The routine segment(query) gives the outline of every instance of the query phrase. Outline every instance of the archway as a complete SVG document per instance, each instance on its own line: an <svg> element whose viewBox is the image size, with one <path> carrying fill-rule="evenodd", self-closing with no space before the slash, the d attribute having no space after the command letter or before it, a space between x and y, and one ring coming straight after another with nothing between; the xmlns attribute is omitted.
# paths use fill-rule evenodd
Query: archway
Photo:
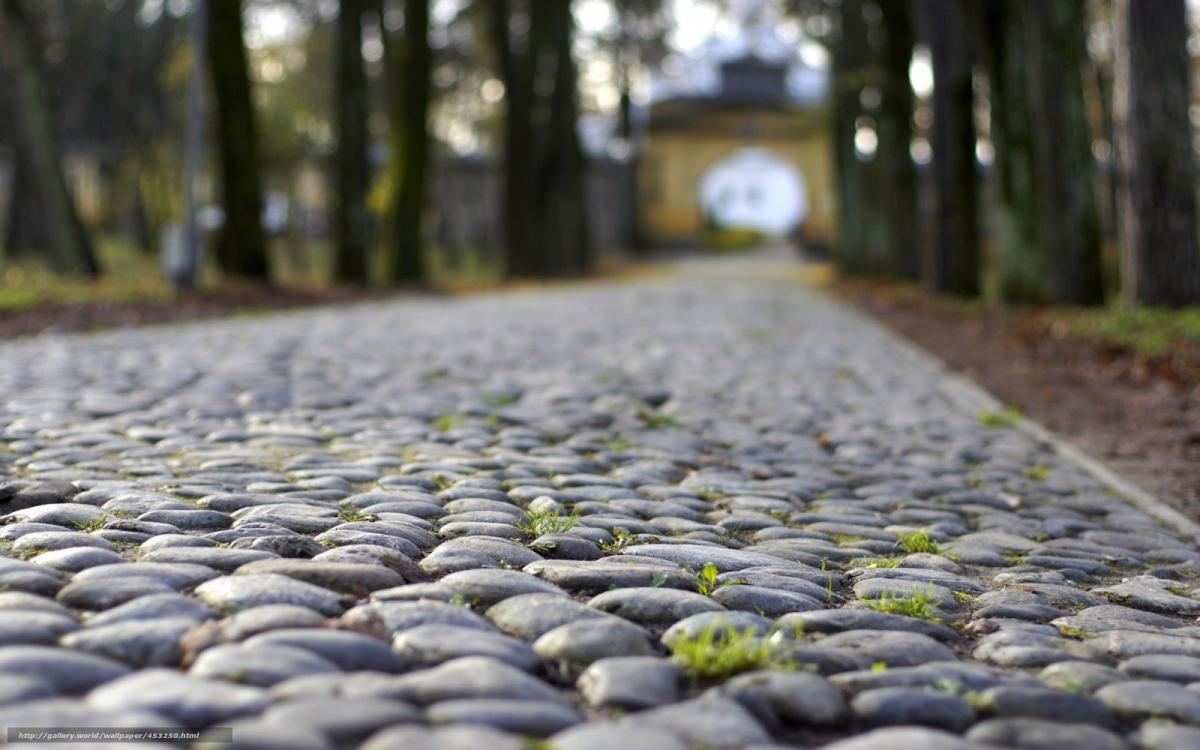
<svg viewBox="0 0 1200 750"><path fill-rule="evenodd" d="M775 239L789 236L804 222L809 210L806 186L802 176L792 164L765 148L743 146L713 163L704 173L699 184L697 196L706 229L710 232L729 233Z"/></svg>

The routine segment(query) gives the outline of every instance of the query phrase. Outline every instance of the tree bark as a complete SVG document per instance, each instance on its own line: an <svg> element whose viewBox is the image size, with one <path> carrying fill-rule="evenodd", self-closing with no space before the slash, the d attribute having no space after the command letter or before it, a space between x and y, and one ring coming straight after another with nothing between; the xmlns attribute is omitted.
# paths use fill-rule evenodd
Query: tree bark
<svg viewBox="0 0 1200 750"><path fill-rule="evenodd" d="M869 267L866 225L867 204L865 173L855 149L856 122L861 113L860 94L867 80L871 58L861 0L841 0L839 37L834 48L833 111L835 174L837 178L839 240L836 255L842 268L849 273L864 273Z"/></svg>
<svg viewBox="0 0 1200 750"><path fill-rule="evenodd" d="M496 50L501 78L505 86L504 141L502 204L505 272L510 278L535 274L541 265L530 242L534 183L534 131L532 119L533 99L534 57L532 38L527 41L524 50L515 45L509 26L513 7L509 0L493 0L489 3L491 32Z"/></svg>
<svg viewBox="0 0 1200 750"><path fill-rule="evenodd" d="M47 224L42 216L34 181L28 174L27 158L23 157L20 147L14 147L11 152L13 168L6 220L4 250L6 260L29 259L38 257L38 248L47 248Z"/></svg>
<svg viewBox="0 0 1200 750"><path fill-rule="evenodd" d="M547 52L552 68L553 91L550 95L549 114L544 141L549 147L542 165L541 189L536 202L537 227L543 230L539 233L545 246L540 254L547 262L544 272L555 275L579 275L587 272L591 262L584 191L586 165L578 136L577 74L571 52L574 24L570 3L557 0L546 0L534 9L547 19Z"/></svg>
<svg viewBox="0 0 1200 750"><path fill-rule="evenodd" d="M979 289L978 177L976 172L972 69L975 55L973 3L960 0L933 0L928 3L930 47L935 81L933 96L934 124L932 138L935 213L934 222L935 237L933 260L927 282L934 290L965 296L977 296Z"/></svg>
<svg viewBox="0 0 1200 750"><path fill-rule="evenodd" d="M649 251L642 235L640 219L640 202L637 177L640 145L637 140L632 120L631 73L633 63L629 29L633 21L629 6L629 0L617 0L619 34L618 39L619 83L618 134L627 147L627 157L623 166L622 185L625 192L624 221L624 243L635 256L646 257Z"/></svg>
<svg viewBox="0 0 1200 750"><path fill-rule="evenodd" d="M338 19L336 91L337 103L336 123L337 131L336 177L337 189L335 223L337 246L335 261L335 276L339 281L366 286L370 280L368 257L368 218L366 206L366 193L370 177L368 154L368 90L365 66L361 51L362 41L362 18L369 0L341 0Z"/></svg>
<svg viewBox="0 0 1200 750"><path fill-rule="evenodd" d="M911 7L909 0L879 0L885 37L882 55L881 105L878 122L879 139L878 154L887 198L883 201L886 225L889 264L891 273L899 278L916 280L919 276L920 262L918 250L918 188L917 175L910 151L912 138L913 94L908 75L913 46Z"/></svg>
<svg viewBox="0 0 1200 750"><path fill-rule="evenodd" d="M269 281L269 265L261 218L263 204L257 127L243 37L241 0L210 0L208 23L208 55L216 106L216 130L224 222L216 243L216 259L221 270L229 275Z"/></svg>
<svg viewBox="0 0 1200 750"><path fill-rule="evenodd" d="M983 10L981 24L984 34L984 60L989 80L992 141L995 149L994 175L996 188L994 214L996 260L1001 296L1009 301L1042 302L1046 296L1046 260L1041 232L1040 206L1037 194L1038 169L1034 146L1033 95L1029 66L1028 29L1021 18L1024 0L997 0L980 4Z"/></svg>
<svg viewBox="0 0 1200 750"><path fill-rule="evenodd" d="M80 219L62 169L62 159L54 122L51 116L41 69L36 55L41 46L33 41L34 32L24 4L19 0L0 0L0 68L7 78L10 95L10 108L25 169L23 175L38 198L48 258L53 268L62 273L97 276L100 270L87 233Z"/></svg>
<svg viewBox="0 0 1200 750"><path fill-rule="evenodd" d="M394 192L391 278L396 283L423 283L427 276L423 231L426 193L426 176L429 157L428 117L431 83L431 55L428 38L429 26L429 0L406 0L404 7L404 35L398 60L400 67L395 77L400 87L399 111L393 113L392 126L399 131L393 134L393 142L396 146L393 158Z"/></svg>
<svg viewBox="0 0 1200 750"><path fill-rule="evenodd" d="M1184 0L1157 0L1150 2L1115 0L1114 9L1117 31L1114 110L1119 135L1121 171L1120 193L1122 248L1122 290L1127 302L1166 306L1181 306L1200 302L1200 251L1198 247L1194 158L1191 127L1188 117L1189 95L1189 60L1186 47L1188 32Z"/></svg>
<svg viewBox="0 0 1200 750"><path fill-rule="evenodd" d="M1043 0L1024 5L1032 40L1030 67L1036 92L1032 99L1035 122L1035 153L1040 170L1036 193L1040 208L1042 255L1048 262L1048 287L1052 301L1076 305L1100 304L1105 299L1101 259L1101 231L1095 193L1096 183L1091 147L1092 137L1083 94L1083 66L1087 63L1085 7L1079 0Z"/></svg>

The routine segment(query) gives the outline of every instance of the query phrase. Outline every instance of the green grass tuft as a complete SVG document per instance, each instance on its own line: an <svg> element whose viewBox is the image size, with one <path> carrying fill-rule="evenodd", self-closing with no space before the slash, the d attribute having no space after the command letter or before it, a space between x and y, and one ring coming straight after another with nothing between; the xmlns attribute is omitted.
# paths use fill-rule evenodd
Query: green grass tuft
<svg viewBox="0 0 1200 750"><path fill-rule="evenodd" d="M1001 411L997 411L986 409L980 411L978 415L979 422L984 426L994 428L1011 428L1017 425L1022 416L1020 411L1012 407L1006 407Z"/></svg>
<svg viewBox="0 0 1200 750"><path fill-rule="evenodd" d="M721 679L743 672L761 669L793 670L796 666L783 651L782 643L771 634L762 637L753 629L741 631L727 624L715 624L701 630L693 636L683 636L672 645L672 658L689 673L701 679Z"/></svg>
<svg viewBox="0 0 1200 750"><path fill-rule="evenodd" d="M657 429L669 427L676 427L681 426L679 422L669 415L639 407L637 411L637 416L648 429Z"/></svg>
<svg viewBox="0 0 1200 750"><path fill-rule="evenodd" d="M617 526L610 533L611 537L611 541L602 541L598 543L599 548L606 553L611 554L616 554L621 552L624 548L637 542L637 536L624 527Z"/></svg>
<svg viewBox="0 0 1200 750"><path fill-rule="evenodd" d="M699 572L695 573L697 592L706 596L710 596L718 590L727 586L744 585L749 582L744 579L734 579L720 584L716 580L720 573L716 565L710 562L706 562Z"/></svg>
<svg viewBox="0 0 1200 750"><path fill-rule="evenodd" d="M937 542L928 536L924 530L902 535L896 543L897 547L907 554L923 553L936 554L940 554L940 547Z"/></svg>
<svg viewBox="0 0 1200 750"><path fill-rule="evenodd" d="M433 426L438 430L442 432L449 432L464 422L462 415L454 414L442 414L433 420Z"/></svg>
<svg viewBox="0 0 1200 750"><path fill-rule="evenodd" d="M552 509L526 512L522 519L516 525L527 537L536 538L544 535L566 533L572 529L578 520L576 516L562 516Z"/></svg>
<svg viewBox="0 0 1200 750"><path fill-rule="evenodd" d="M866 606L876 611L933 621L938 621L938 611L935 605L935 599L930 593L920 592L905 596L893 596L885 591L882 596L877 599L860 599Z"/></svg>
<svg viewBox="0 0 1200 750"><path fill-rule="evenodd" d="M81 532L88 533L96 531L103 528L108 521L106 517L101 516L87 521L71 521L72 525Z"/></svg>
<svg viewBox="0 0 1200 750"><path fill-rule="evenodd" d="M863 557L861 558L854 558L851 562L852 566L858 568L876 568L894 568L902 566L902 562L899 558L879 557Z"/></svg>

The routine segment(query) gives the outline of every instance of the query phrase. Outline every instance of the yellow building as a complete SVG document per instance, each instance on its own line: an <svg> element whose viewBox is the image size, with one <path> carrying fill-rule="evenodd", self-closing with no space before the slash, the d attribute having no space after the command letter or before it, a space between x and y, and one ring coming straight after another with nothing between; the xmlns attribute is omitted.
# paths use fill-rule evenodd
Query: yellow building
<svg viewBox="0 0 1200 750"><path fill-rule="evenodd" d="M700 187L715 167L751 150L768 154L793 169L804 186L803 207L787 207L800 210L802 221L785 233L814 245L828 244L834 221L833 164L827 111L823 106L801 105L787 94L785 66L747 57L721 64L721 82L715 94L671 97L651 103L638 170L641 227L649 244L668 246L701 243L714 227L714 205L702 203ZM755 229L754 204L764 213L780 211L778 189L773 196L770 184L756 185L751 178L745 189L751 205L742 207L743 226L718 226L723 229ZM725 194L720 198L737 201L737 196Z"/></svg>

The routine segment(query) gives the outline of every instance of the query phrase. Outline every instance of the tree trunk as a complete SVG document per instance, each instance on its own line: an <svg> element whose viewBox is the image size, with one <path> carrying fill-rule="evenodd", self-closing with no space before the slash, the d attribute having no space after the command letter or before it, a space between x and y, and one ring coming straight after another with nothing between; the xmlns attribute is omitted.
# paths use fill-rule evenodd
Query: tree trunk
<svg viewBox="0 0 1200 750"><path fill-rule="evenodd" d="M974 34L973 3L960 0L934 0L928 3L930 47L935 81L933 96L934 125L932 137L935 212L934 223L935 238L933 260L927 282L934 290L965 296L977 296L979 288L978 178L976 173L972 73L974 57Z"/></svg>
<svg viewBox="0 0 1200 750"><path fill-rule="evenodd" d="M1114 5L1117 33L1114 109L1118 129L1122 175L1120 189L1122 248L1122 291L1128 302L1167 306L1181 306L1200 302L1200 252L1198 248L1194 159L1191 127L1188 117L1189 95L1189 60L1186 47L1188 35L1185 0L1156 0L1152 2L1116 0Z"/></svg>
<svg viewBox="0 0 1200 750"><path fill-rule="evenodd" d="M261 218L263 201L257 131L244 42L240 0L210 0L208 23L208 55L216 106L219 169L224 220L216 245L216 259L221 270L227 274L252 279L269 280L269 265Z"/></svg>
<svg viewBox="0 0 1200 750"><path fill-rule="evenodd" d="M61 167L62 161L55 125L50 115L45 86L36 54L42 47L33 40L34 31L21 0L0 0L0 69L8 80L11 113L25 168L23 176L28 179L28 187L39 197L39 214L43 221L43 232L50 263L58 272L98 276L99 268L89 238L80 219Z"/></svg>
<svg viewBox="0 0 1200 750"><path fill-rule="evenodd" d="M526 49L519 49L513 39L509 28L512 6L509 0L493 0L489 3L491 31L498 58L498 66L505 88L504 141L502 205L505 274L511 278L536 273L541 265L530 242L534 177L531 161L534 153L534 132L532 120L534 63L531 40L526 42Z"/></svg>
<svg viewBox="0 0 1200 750"><path fill-rule="evenodd" d="M626 146L627 156L622 171L621 184L626 196L622 213L624 218L623 237L628 250L638 257L647 257L648 251L641 232L640 215L640 203L637 177L640 145L637 140L632 121L631 72L633 57L629 40L629 27L632 22L627 0L618 0L619 45L618 56L620 61L619 84L618 134Z"/></svg>
<svg viewBox="0 0 1200 750"><path fill-rule="evenodd" d="M1101 258L1101 233L1095 193L1095 172L1091 149L1092 137L1083 94L1083 66L1087 63L1085 7L1077 0L1043 0L1023 6L1028 16L1032 43L1029 63L1036 92L1032 99L1035 122L1035 153L1040 170L1036 194L1040 205L1042 254L1048 261L1048 286L1053 302L1080 305L1103 303L1104 291Z"/></svg>
<svg viewBox="0 0 1200 750"><path fill-rule="evenodd" d="M541 254L547 261L545 272L556 275L579 275L587 272L591 262L586 212L585 189L586 166L578 136L577 73L571 53L574 23L570 3L557 0L549 0L535 10L547 17L548 45L547 55L551 58L553 82L544 142L548 145L548 152L542 165L543 175L540 193L537 197L537 228L546 245Z"/></svg>
<svg viewBox="0 0 1200 750"><path fill-rule="evenodd" d="M984 60L989 78L991 134L996 156L993 167L995 190L994 225L997 268L1001 295L1006 300L1033 302L1045 300L1046 260L1040 225L1040 207L1037 193L1038 169L1034 146L1032 87L1029 68L1028 30L1022 19L1023 0L997 0L983 3Z"/></svg>
<svg viewBox="0 0 1200 750"><path fill-rule="evenodd" d="M423 283L427 275L424 253L423 221L425 205L429 141L427 124L431 82L431 54L428 40L429 22L429 0L406 0L404 7L404 34L396 80L400 86L399 111L393 113L392 125L399 130L392 135L396 153L393 157L394 199L392 210L393 227L391 277L394 282Z"/></svg>
<svg viewBox="0 0 1200 750"><path fill-rule="evenodd" d="M918 249L918 188L917 175L910 152L912 136L913 94L908 75L913 46L911 8L909 0L881 0L880 6L885 37L882 58L881 104L878 123L878 158L887 195L884 204L890 272L900 278L917 280L920 267Z"/></svg>
<svg viewBox="0 0 1200 750"><path fill-rule="evenodd" d="M362 18L369 0L341 0L338 21L336 96L337 106L336 120L337 132L336 181L337 189L335 223L337 246L335 261L335 276L339 281L366 286L370 280L368 257L368 217L366 207L366 193L369 181L368 144L368 120L369 112L367 78L362 52Z"/></svg>
<svg viewBox="0 0 1200 750"><path fill-rule="evenodd" d="M19 146L11 150L13 168L6 220L4 250L6 260L29 259L37 257L39 248L45 248L49 245L46 233L47 225L41 214L41 210L32 178L28 174L27 159L23 157Z"/></svg>
<svg viewBox="0 0 1200 750"><path fill-rule="evenodd" d="M837 257L843 269L851 273L862 273L869 267L866 225L867 204L865 173L855 149L856 122L861 113L860 96L871 60L861 0L841 0L840 35L834 48L833 111L835 173L837 180L839 239Z"/></svg>

